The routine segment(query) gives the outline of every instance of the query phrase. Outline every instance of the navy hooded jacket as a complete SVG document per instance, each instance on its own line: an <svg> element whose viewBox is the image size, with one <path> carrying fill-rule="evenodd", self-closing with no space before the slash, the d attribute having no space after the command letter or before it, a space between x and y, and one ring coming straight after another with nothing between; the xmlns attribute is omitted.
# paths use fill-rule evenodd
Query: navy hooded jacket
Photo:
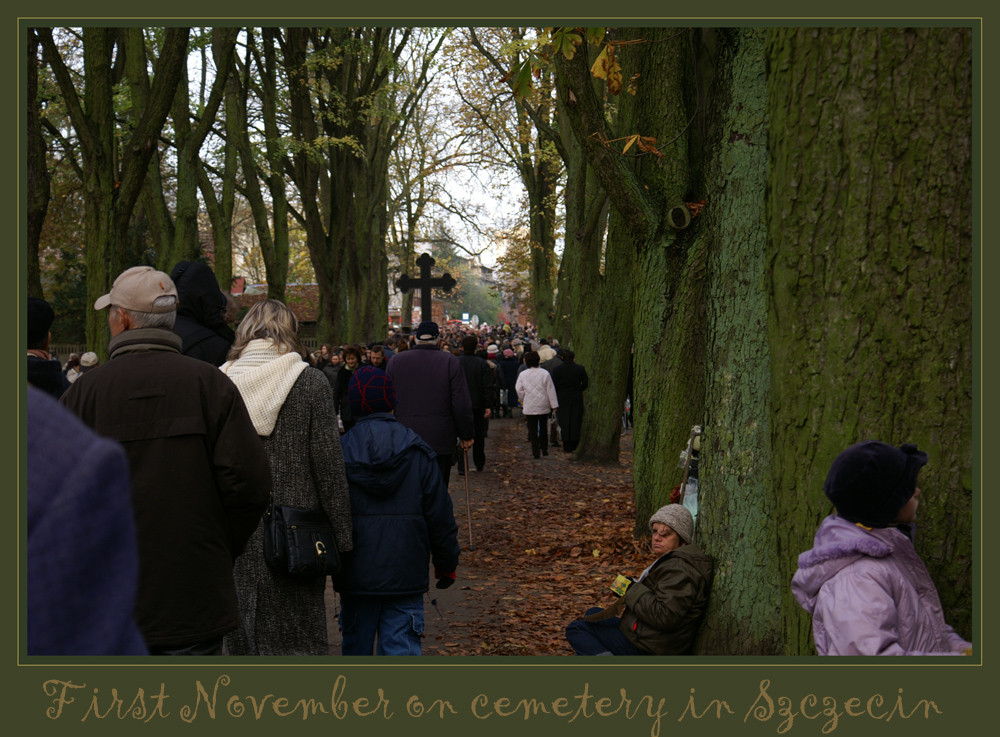
<svg viewBox="0 0 1000 737"><path fill-rule="evenodd" d="M336 590L344 594L375 596L399 596L425 593L429 588L429 558L440 573L455 572L460 551L451 499L443 482L433 451L417 434L386 413L375 413L358 419L356 425L341 438L345 468L349 485L353 526L354 549L344 556L342 572L333 579Z"/></svg>

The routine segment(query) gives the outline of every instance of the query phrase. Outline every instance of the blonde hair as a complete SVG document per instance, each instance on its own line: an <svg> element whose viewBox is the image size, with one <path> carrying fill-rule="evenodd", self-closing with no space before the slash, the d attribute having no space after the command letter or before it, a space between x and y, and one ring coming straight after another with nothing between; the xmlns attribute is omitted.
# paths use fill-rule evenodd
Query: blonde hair
<svg viewBox="0 0 1000 737"><path fill-rule="evenodd" d="M256 339L268 339L283 353L295 352L308 360L308 352L298 336L298 321L291 309L276 299L268 299L255 304L250 308L237 328L235 341L227 357L230 361L237 359L249 342Z"/></svg>

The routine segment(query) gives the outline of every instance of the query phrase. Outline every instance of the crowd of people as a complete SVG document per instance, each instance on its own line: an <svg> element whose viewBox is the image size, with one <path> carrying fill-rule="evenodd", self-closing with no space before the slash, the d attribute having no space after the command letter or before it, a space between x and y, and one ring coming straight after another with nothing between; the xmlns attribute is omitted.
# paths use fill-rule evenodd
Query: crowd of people
<svg viewBox="0 0 1000 737"><path fill-rule="evenodd" d="M54 313L46 301L30 297L27 304L27 532L27 652L31 655L328 655L326 575L296 575L274 563L265 522L279 508L294 507L317 512L340 564L332 574L344 655L420 655L424 596L432 584L447 589L457 578L460 550L448 486L453 466L462 474L486 469L485 439L491 418L523 417L533 458L541 459L555 446L570 454L579 447L588 374L571 351L520 326L474 327L423 322L408 335L395 331L382 341L305 349L293 310L275 299L255 303L233 329L229 303L206 265L181 261L169 275L144 265L125 270L93 307L108 314L109 360L99 366L96 355L71 356L65 367L48 352ZM914 446L865 442L846 449L833 463L824 490L837 511L823 522L792 583L793 594L812 615L819 654L960 654L972 648L946 624L937 593L911 543L918 502L917 474L928 458ZM614 605L590 610L566 629L567 642L579 655L677 655L691 653L712 591L713 560L695 541L695 519L684 504L666 504L648 520L655 560L635 578L619 576Z"/></svg>

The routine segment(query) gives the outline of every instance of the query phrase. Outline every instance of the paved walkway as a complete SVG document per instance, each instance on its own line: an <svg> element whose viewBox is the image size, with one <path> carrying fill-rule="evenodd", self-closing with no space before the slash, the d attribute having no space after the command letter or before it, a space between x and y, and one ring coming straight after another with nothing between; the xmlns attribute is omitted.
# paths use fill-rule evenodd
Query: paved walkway
<svg viewBox="0 0 1000 737"><path fill-rule="evenodd" d="M621 467L603 467L574 460L560 448L551 448L549 456L533 460L524 423L520 418L491 420L486 446L487 465L483 472L472 471L467 478L471 508L471 547L465 480L453 467L450 486L462 551L456 584L443 591L432 587L425 597L424 655L572 655L563 635L564 626L591 605L609 603L607 588L614 576L648 557L632 540L634 513L631 474L631 434L622 437ZM327 587L331 654L339 654L336 594Z"/></svg>

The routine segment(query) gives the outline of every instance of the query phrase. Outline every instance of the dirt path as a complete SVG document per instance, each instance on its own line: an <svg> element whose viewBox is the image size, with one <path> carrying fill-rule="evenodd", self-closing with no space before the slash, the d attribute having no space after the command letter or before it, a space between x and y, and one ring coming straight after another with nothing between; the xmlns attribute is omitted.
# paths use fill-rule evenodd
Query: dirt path
<svg viewBox="0 0 1000 737"><path fill-rule="evenodd" d="M472 546L470 550L464 477L453 468L450 486L462 551L456 584L444 591L432 587L425 597L424 655L572 655L562 633L567 623L580 616L588 606L609 604L614 598L607 589L617 573L638 574L649 555L633 543L634 506L631 473L631 434L622 437L621 466L605 467L573 460L559 448L550 448L549 456L533 460L522 419L491 419L486 446L487 465L483 473L472 471L468 477L472 516ZM333 615L337 602L328 590L328 609L331 613L331 654L339 654L339 635Z"/></svg>

